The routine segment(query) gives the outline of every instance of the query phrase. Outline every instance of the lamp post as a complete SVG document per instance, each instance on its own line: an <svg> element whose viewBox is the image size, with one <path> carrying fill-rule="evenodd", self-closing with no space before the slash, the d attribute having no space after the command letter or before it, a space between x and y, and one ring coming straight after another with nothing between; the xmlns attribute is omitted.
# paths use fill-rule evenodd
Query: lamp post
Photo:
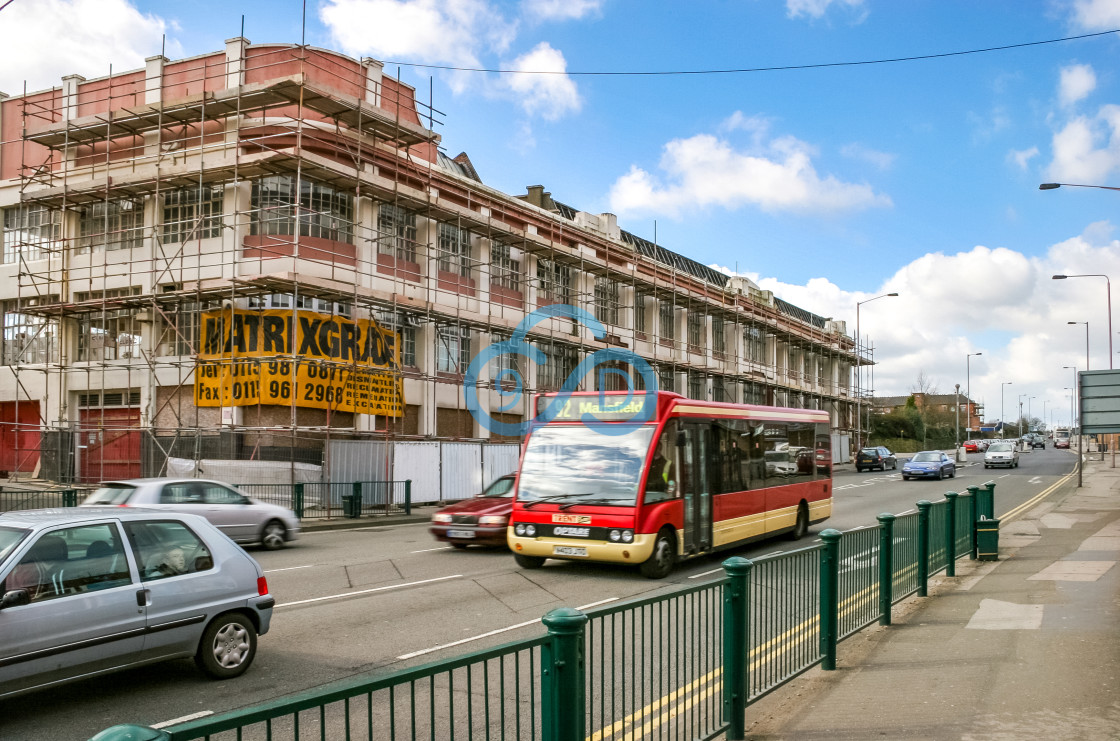
<svg viewBox="0 0 1120 741"><path fill-rule="evenodd" d="M1046 407L1049 402L1049 400L1044 400L1043 403L1043 410L1042 419L1045 424L1047 417Z"/></svg>
<svg viewBox="0 0 1120 741"><path fill-rule="evenodd" d="M1082 322L1070 321L1066 324L1073 325L1084 324L1086 327L1086 370L1090 370L1089 359L1089 321Z"/></svg>
<svg viewBox="0 0 1120 741"><path fill-rule="evenodd" d="M966 413L966 427L971 430L971 404L970 381L970 358L973 356L979 356L983 354L982 352L978 352L974 353L968 353L966 356L966 404L968 404L968 410Z"/></svg>
<svg viewBox="0 0 1120 741"><path fill-rule="evenodd" d="M860 341L860 305L885 297L898 297L897 291L873 297L856 303L857 322L856 331L856 353L857 375L856 404L856 451L862 447L861 433L862 381L862 358Z"/></svg>
<svg viewBox="0 0 1120 741"><path fill-rule="evenodd" d="M1031 401L1037 396L1029 396L1027 400L1028 404L1027 420L1028 432L1030 431L1032 417L1031 408Z"/></svg>
<svg viewBox="0 0 1120 741"><path fill-rule="evenodd" d="M960 462L960 437L959 414L960 410L959 393L960 386L958 382L955 386L955 442L954 461Z"/></svg>
<svg viewBox="0 0 1120 741"><path fill-rule="evenodd" d="M1004 391L1004 386L1008 385L1012 385L1012 382L1002 382L1001 385L1001 439L1005 438L1006 419L1005 418Z"/></svg>
<svg viewBox="0 0 1120 741"><path fill-rule="evenodd" d="M1063 366L1063 369L1070 369L1073 371L1074 385L1071 389L1071 435L1074 425L1075 418L1074 413L1076 404L1077 394L1077 368L1074 366ZM1083 451L1082 440L1083 436L1078 429L1078 488L1082 487L1082 470L1083 466L1082 449Z"/></svg>
<svg viewBox="0 0 1120 741"><path fill-rule="evenodd" d="M1080 274L1076 275L1053 275L1052 279L1057 280L1070 278L1089 277L1103 277L1106 281L1109 336L1109 368L1113 370L1113 350L1112 337L1113 333L1112 326L1110 281L1107 275L1101 274Z"/></svg>
<svg viewBox="0 0 1120 741"><path fill-rule="evenodd" d="M1017 422L1017 434L1020 439L1023 435L1022 426L1023 415L1022 412L1022 402L1026 394L1018 394L1018 404L1019 410Z"/></svg>
<svg viewBox="0 0 1120 741"><path fill-rule="evenodd" d="M1044 183L1039 185L1039 190L1052 190L1063 186L1068 187L1084 187L1120 191L1120 187L1116 187L1095 185L1076 184L1064 183Z"/></svg>

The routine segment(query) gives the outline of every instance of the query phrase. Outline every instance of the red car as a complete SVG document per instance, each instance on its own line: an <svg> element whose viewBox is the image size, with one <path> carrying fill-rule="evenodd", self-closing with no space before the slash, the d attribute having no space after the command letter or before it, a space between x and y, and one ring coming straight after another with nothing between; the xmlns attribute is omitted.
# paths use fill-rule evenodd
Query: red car
<svg viewBox="0 0 1120 741"><path fill-rule="evenodd" d="M1060 438L1055 440L1054 447L1056 449L1067 449L1071 446L1068 438Z"/></svg>
<svg viewBox="0 0 1120 741"><path fill-rule="evenodd" d="M437 540L450 543L457 548L465 548L469 545L503 546L507 544L506 533L513 502L515 475L510 474L498 478L476 497L446 506L433 515L430 531Z"/></svg>
<svg viewBox="0 0 1120 741"><path fill-rule="evenodd" d="M980 452L980 445L978 441L974 440L968 440L962 443L966 453L971 453Z"/></svg>

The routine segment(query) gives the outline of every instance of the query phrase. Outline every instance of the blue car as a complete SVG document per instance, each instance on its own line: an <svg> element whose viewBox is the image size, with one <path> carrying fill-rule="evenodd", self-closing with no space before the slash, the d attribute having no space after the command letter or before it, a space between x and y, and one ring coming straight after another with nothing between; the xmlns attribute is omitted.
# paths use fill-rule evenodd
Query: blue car
<svg viewBox="0 0 1120 741"><path fill-rule="evenodd" d="M940 451L924 451L915 454L904 466L902 472L902 480L921 477L926 478L942 479L946 477L955 477L955 463L944 453Z"/></svg>

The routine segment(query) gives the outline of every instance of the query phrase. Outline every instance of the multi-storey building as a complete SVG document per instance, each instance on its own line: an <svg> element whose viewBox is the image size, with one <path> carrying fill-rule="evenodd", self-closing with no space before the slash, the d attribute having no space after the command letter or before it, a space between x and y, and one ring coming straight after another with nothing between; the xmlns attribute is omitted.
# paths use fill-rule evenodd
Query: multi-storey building
<svg viewBox="0 0 1120 741"><path fill-rule="evenodd" d="M699 398L827 409L839 434L852 427L854 397L849 381L856 352L842 322L826 319L619 228L614 215L585 213L558 202L539 185L515 197L484 185L465 154L450 159L439 149L438 112L376 62L303 46L251 43L235 37L223 51L175 61L153 56L144 68L93 80L68 75L59 88L13 96L0 93L0 468L64 481L162 473L168 457L320 462L329 440L495 439L466 409L462 384L469 360L490 343L508 338L528 311L557 302L583 308L607 329L598 340L583 323L556 317L534 327L530 337L544 362L503 355L488 366L477 384L482 405L500 422L523 420L531 390L557 389L589 353L604 347L627 348L651 363L661 387ZM620 382L617 374L587 374L580 388Z"/></svg>

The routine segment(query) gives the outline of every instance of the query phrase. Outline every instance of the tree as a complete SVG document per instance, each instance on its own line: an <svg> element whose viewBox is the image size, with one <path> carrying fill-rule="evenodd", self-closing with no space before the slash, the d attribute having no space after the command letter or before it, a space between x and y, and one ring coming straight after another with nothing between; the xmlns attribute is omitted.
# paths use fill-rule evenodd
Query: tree
<svg viewBox="0 0 1120 741"><path fill-rule="evenodd" d="M915 383L911 390L914 394L924 394L929 395L938 393L936 385L931 378L926 375L923 370L919 370Z"/></svg>

